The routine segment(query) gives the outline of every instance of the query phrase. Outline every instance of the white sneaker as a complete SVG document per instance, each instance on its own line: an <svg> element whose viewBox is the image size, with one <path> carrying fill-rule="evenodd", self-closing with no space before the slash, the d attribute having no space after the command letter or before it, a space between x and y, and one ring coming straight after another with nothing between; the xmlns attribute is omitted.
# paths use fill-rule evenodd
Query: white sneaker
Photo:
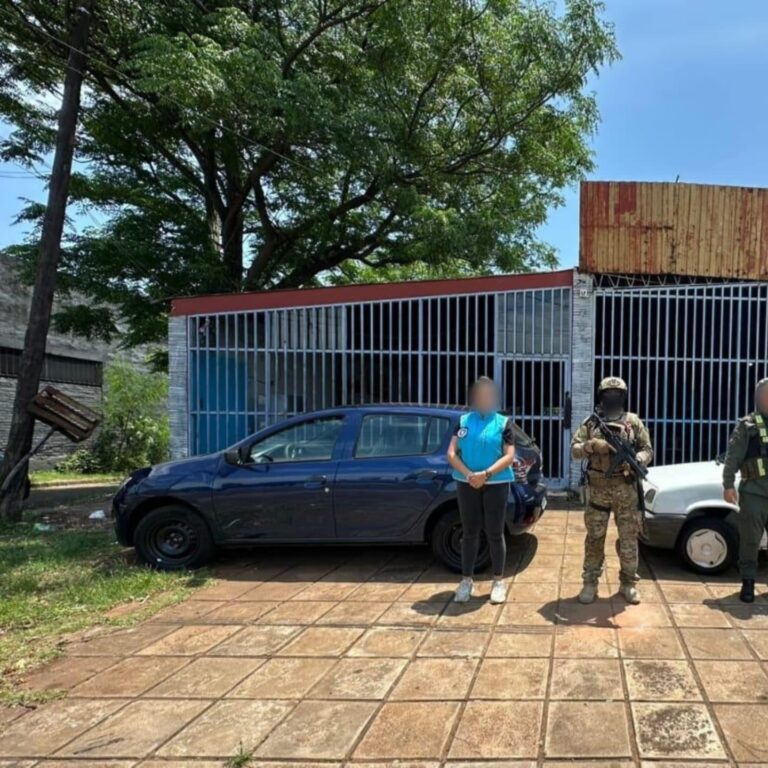
<svg viewBox="0 0 768 768"><path fill-rule="evenodd" d="M461 603L468 602L472 596L473 586L473 580L467 577L462 579L454 595L454 602Z"/></svg>
<svg viewBox="0 0 768 768"><path fill-rule="evenodd" d="M506 601L507 593L506 585L503 580L494 580L492 586L490 597L490 604L501 604Z"/></svg>

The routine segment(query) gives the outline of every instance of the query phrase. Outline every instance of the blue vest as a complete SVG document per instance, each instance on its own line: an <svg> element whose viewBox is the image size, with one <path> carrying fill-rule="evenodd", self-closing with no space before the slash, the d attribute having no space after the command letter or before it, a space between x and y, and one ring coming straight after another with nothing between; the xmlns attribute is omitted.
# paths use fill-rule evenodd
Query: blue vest
<svg viewBox="0 0 768 768"><path fill-rule="evenodd" d="M461 415L457 434L459 451L462 462L472 471L478 472L487 469L502 457L506 450L503 440L503 434L508 418L498 413L483 415L477 412L470 412ZM488 483L514 482L514 476L511 466L493 475ZM454 469L452 475L456 481L466 482L466 478Z"/></svg>

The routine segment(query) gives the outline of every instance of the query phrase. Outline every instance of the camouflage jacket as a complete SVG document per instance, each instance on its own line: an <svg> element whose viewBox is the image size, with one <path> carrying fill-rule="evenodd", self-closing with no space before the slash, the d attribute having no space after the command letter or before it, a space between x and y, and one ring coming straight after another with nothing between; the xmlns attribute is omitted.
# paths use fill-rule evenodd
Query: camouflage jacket
<svg viewBox="0 0 768 768"><path fill-rule="evenodd" d="M723 471L723 484L726 489L734 488L736 472L741 471L744 476L744 469L746 464L760 455L758 435L758 427L754 419L754 414L750 414L739 421L731 436L724 462ZM742 477L740 491L763 496L768 496L768 476L764 477L752 477L748 479Z"/></svg>
<svg viewBox="0 0 768 768"><path fill-rule="evenodd" d="M620 419L607 422L621 428L622 437L628 440L634 447L639 462L646 466L652 461L653 451L649 431L637 414L627 412ZM572 439L571 444L571 452L574 459L588 459L588 469L604 472L609 468L611 458L609 454L587 454L583 448L587 440L604 437L599 427L588 416L582 423Z"/></svg>

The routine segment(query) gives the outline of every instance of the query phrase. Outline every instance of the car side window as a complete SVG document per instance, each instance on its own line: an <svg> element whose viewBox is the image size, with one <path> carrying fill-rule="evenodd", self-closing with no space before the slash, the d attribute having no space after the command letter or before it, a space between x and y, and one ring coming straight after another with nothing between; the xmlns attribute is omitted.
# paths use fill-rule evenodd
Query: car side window
<svg viewBox="0 0 768 768"><path fill-rule="evenodd" d="M421 415L401 414L372 414L364 416L354 452L355 458L391 457L428 454L438 450L449 424L449 419Z"/></svg>
<svg viewBox="0 0 768 768"><path fill-rule="evenodd" d="M250 449L250 460L255 463L276 463L330 460L343 424L343 416L334 416L303 422L289 426L254 443Z"/></svg>

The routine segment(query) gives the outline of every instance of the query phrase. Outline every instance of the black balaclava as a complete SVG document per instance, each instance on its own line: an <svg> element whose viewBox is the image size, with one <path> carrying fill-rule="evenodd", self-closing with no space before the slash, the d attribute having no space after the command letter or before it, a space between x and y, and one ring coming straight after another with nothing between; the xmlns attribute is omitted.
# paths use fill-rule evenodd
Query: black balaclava
<svg viewBox="0 0 768 768"><path fill-rule="evenodd" d="M625 411L626 393L620 389L607 389L600 393L599 402L600 409L607 420L616 420L621 418Z"/></svg>

